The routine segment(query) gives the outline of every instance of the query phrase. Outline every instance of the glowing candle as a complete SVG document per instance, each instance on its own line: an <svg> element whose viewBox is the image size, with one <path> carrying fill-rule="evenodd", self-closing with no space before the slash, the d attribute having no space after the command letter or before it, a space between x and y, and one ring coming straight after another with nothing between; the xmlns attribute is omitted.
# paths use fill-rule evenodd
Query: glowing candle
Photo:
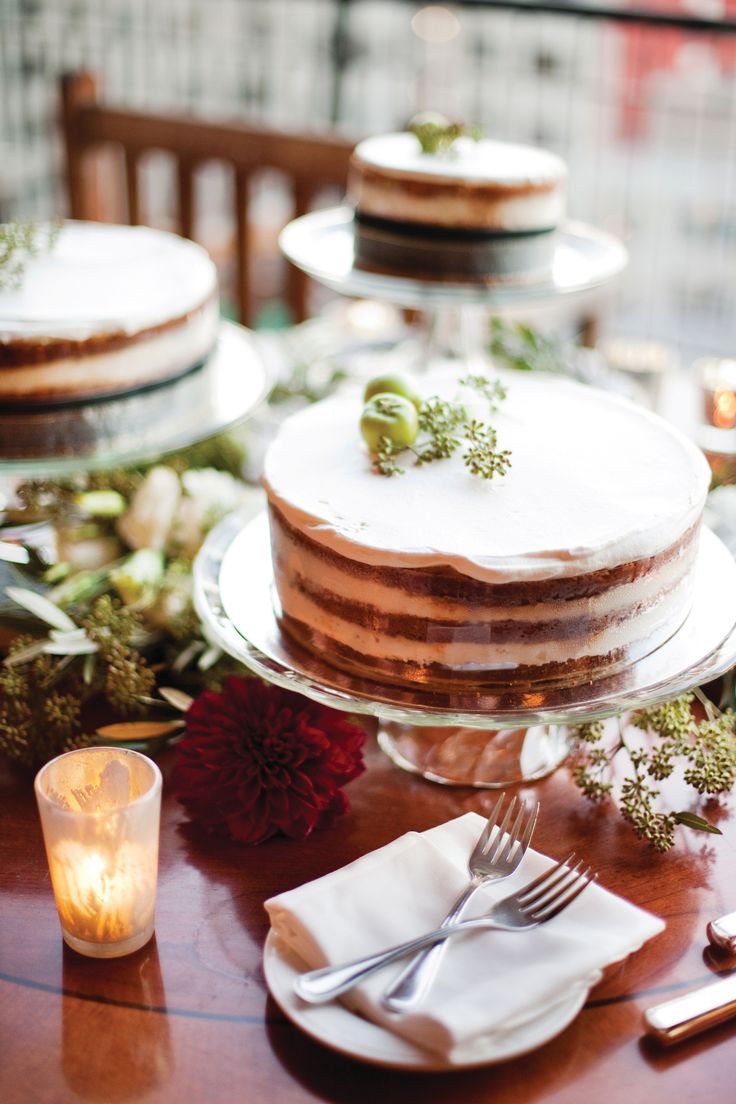
<svg viewBox="0 0 736 1104"><path fill-rule="evenodd" d="M700 376L703 394L705 420L707 424L720 429L732 429L736 427L736 360L716 357L702 359L695 364Z"/></svg>
<svg viewBox="0 0 736 1104"><path fill-rule="evenodd" d="M157 876L161 773L151 760L137 752L116 748L90 748L71 752L48 763L36 776L35 787L52 883L64 939L75 951L95 957L114 957L133 952L146 943L153 933Z"/></svg>

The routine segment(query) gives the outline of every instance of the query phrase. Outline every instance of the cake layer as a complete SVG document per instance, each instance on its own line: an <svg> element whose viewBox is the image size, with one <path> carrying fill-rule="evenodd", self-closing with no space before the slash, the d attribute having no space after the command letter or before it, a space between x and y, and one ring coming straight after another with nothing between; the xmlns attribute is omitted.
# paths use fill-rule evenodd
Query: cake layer
<svg viewBox="0 0 736 1104"><path fill-rule="evenodd" d="M564 162L553 154L536 148L481 139L461 138L444 154L423 154L419 140L411 132L373 136L358 144L352 157L348 181L348 197L360 214L385 219L436 226L507 231L549 230L557 227L564 216L566 169Z"/></svg>
<svg viewBox="0 0 736 1104"><path fill-rule="evenodd" d="M691 600L692 568L697 547L697 525L663 553L592 576L523 584L486 584L457 577L452 597L446 597L447 575L430 569L402 569L360 565L324 548L292 528L272 506L270 511L274 568L283 617L303 642L310 637L336 664L363 671L377 666L398 681L424 679L430 673L437 684L454 680L458 672L486 681L527 679L551 672L560 664L567 672L574 661L585 671L640 657L666 641L684 620ZM424 576L417 588L415 574ZM569 597L577 591L586 597Z"/></svg>
<svg viewBox="0 0 736 1104"><path fill-rule="evenodd" d="M512 469L490 482L471 476L458 456L416 468L408 457L405 474L388 478L375 474L357 431L360 397L348 395L320 404L287 421L267 454L263 477L269 500L275 578L283 627L305 645L324 653L324 658L358 673L378 673L392 681L479 682L572 678L640 657L667 640L682 624L689 610L700 519L711 474L700 451L666 423L624 400L550 376L505 373L508 397L491 417L500 447L511 449ZM423 391L450 399L459 391L455 373L425 378ZM462 392L463 401L481 418L483 403Z"/></svg>
<svg viewBox="0 0 736 1104"><path fill-rule="evenodd" d="M211 300L189 316L123 342L84 342L84 352L47 360L41 357L36 362L10 367L0 366L0 400L6 404L27 404L37 401L59 401L75 397L100 397L130 390L171 379L202 363L213 349L220 323L217 300Z"/></svg>

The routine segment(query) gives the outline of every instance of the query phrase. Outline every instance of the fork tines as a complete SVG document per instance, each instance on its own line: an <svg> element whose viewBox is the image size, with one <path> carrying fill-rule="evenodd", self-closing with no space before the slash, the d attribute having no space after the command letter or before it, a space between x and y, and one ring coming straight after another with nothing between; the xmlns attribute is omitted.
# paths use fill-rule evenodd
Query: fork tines
<svg viewBox="0 0 736 1104"><path fill-rule="evenodd" d="M500 823L499 817L506 794L501 794L487 821L486 826L476 846L476 851L494 862L508 861L516 847L520 847L523 854L530 842L535 826L539 808L538 802L530 812L517 795L513 796ZM529 817L520 838L519 834L525 814ZM515 811L516 814L513 825L509 827Z"/></svg>
<svg viewBox="0 0 736 1104"><path fill-rule="evenodd" d="M526 886L515 895L518 905L530 919L540 922L550 919L568 906L588 885L597 880L597 876L589 866L582 869L582 861L578 861L574 867L568 866L575 856L573 852Z"/></svg>

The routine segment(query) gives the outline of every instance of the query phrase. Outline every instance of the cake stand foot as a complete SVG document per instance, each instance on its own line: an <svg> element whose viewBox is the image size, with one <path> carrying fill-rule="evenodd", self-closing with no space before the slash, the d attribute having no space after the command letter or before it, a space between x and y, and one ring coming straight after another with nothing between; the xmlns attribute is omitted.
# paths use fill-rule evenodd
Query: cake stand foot
<svg viewBox="0 0 736 1104"><path fill-rule="evenodd" d="M462 726L420 726L395 722L382 722L378 735L379 747L401 768L441 784L470 786L478 788L499 788L541 778L551 773L565 760L570 749L566 726L546 725L489 730Z"/></svg>

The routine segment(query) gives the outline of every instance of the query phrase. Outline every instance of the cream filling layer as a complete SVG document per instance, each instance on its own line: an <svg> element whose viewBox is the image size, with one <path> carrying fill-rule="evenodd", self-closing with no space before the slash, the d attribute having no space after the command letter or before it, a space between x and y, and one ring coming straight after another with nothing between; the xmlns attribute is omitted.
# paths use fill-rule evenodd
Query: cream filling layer
<svg viewBox="0 0 736 1104"><path fill-rule="evenodd" d="M449 600L408 593L399 588L376 581L367 582L320 558L292 540L280 530L273 537L278 579L312 581L331 594L348 602L367 603L381 613L422 617L428 620L456 621L467 624L512 620L521 623L535 623L549 619L564 620L587 616L605 616L616 611L634 608L654 594L671 589L691 567L697 548L697 540L693 540L679 555L633 582L613 587L599 595L566 601L555 600L527 605L497 606L473 606Z"/></svg>
<svg viewBox="0 0 736 1104"><path fill-rule="evenodd" d="M307 537L334 553L370 566L405 568L424 568L447 567L480 582L502 583L546 580L581 575L657 554L672 544L701 517L704 499L694 504L681 516L662 523L658 533L643 531L606 542L600 546L557 549L544 553L515 556L487 556L474 558L450 551L409 549L401 551L360 543L360 530L353 535L338 523L330 524L289 503L275 494L264 478L264 484L270 500L294 528L304 532Z"/></svg>
<svg viewBox="0 0 736 1104"><path fill-rule="evenodd" d="M183 323L119 349L77 358L65 358L41 364L3 368L0 372L0 396L19 398L104 392L121 387L130 388L165 379L193 366L209 354L215 342L219 326L218 303L214 299Z"/></svg>
<svg viewBox="0 0 736 1104"><path fill-rule="evenodd" d="M659 645L678 629L688 612L692 593L692 572L688 574L675 588L646 610L611 626L596 634L587 635L577 640L499 643L469 643L460 639L450 642L417 641L392 636L353 624L325 610L281 577L276 582L283 611L312 629L329 637L363 655L378 660L393 660L419 666L438 664L449 668L474 670L512 669L519 666L541 666L631 649L642 655Z"/></svg>
<svg viewBox="0 0 736 1104"><path fill-rule="evenodd" d="M464 191L421 194L403 188L400 180L379 181L374 179L356 178L349 190L349 197L359 213L398 222L404 222L449 228L513 232L555 229L564 218L566 202L564 186L551 187L548 191L503 197L482 195L478 189Z"/></svg>

